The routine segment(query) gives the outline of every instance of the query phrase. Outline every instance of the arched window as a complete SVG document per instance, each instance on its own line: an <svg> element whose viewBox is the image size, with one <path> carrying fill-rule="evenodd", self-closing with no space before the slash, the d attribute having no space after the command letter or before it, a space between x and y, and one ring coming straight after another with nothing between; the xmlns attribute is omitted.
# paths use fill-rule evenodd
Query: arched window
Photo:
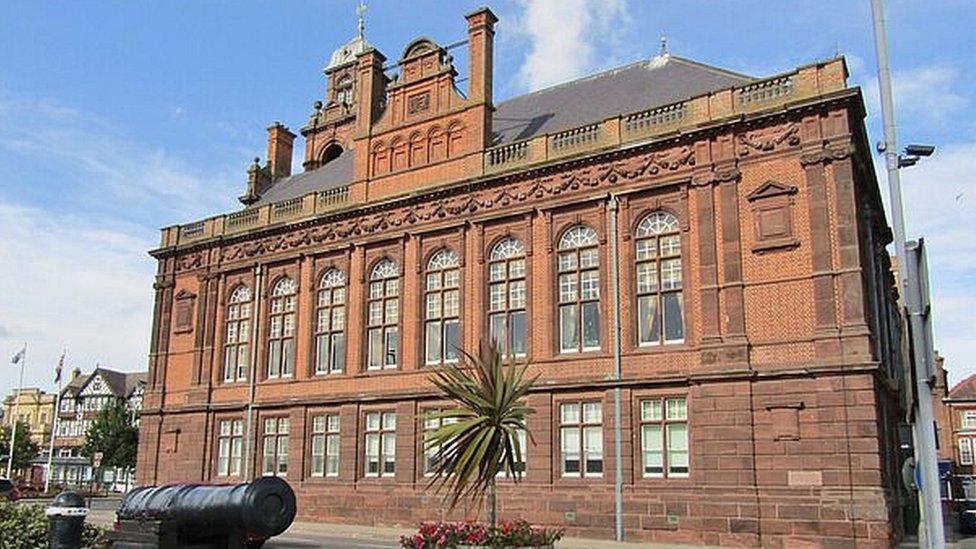
<svg viewBox="0 0 976 549"><path fill-rule="evenodd" d="M246 379L250 353L251 304L252 296L250 289L246 286L241 285L236 288L228 301L226 322L223 378L224 382L242 381Z"/></svg>
<svg viewBox="0 0 976 549"><path fill-rule="evenodd" d="M526 356L526 270L524 245L516 238L509 236L494 245L489 256L489 329L490 337L503 355L521 357Z"/></svg>
<svg viewBox="0 0 976 549"><path fill-rule="evenodd" d="M335 86L334 97L335 102L344 105L352 105L353 101L353 82L351 76L346 76L339 81Z"/></svg>
<svg viewBox="0 0 976 549"><path fill-rule="evenodd" d="M383 259L375 265L371 273L367 305L368 315L368 346L367 369L371 370L386 369L393 369L397 368L399 339L398 334L399 304L399 272L397 267L391 260Z"/></svg>
<svg viewBox="0 0 976 549"><path fill-rule="evenodd" d="M345 306L346 296L345 279L342 273L336 269L331 269L324 273L320 280L317 303L316 340L316 374L342 373L344 367L345 351Z"/></svg>
<svg viewBox="0 0 976 549"><path fill-rule="evenodd" d="M343 151L342 147L337 143L330 143L323 151L321 157L321 165L325 165L339 157Z"/></svg>
<svg viewBox="0 0 976 549"><path fill-rule="evenodd" d="M429 365L457 361L459 356L459 303L460 295L459 257L453 250L443 249L432 255L427 266L425 300L425 363Z"/></svg>
<svg viewBox="0 0 976 549"><path fill-rule="evenodd" d="M684 338L683 315L681 247L678 221L673 214L657 210L647 216L638 224L635 235L636 257L636 281L638 320L638 340L640 345L653 345L682 342Z"/></svg>
<svg viewBox="0 0 976 549"><path fill-rule="evenodd" d="M267 378L291 377L294 371L295 355L295 322L296 294L297 286L293 279L286 277L279 280L275 285L271 296L268 332Z"/></svg>
<svg viewBox="0 0 976 549"><path fill-rule="evenodd" d="M575 225L564 232L558 244L558 267L560 346L560 352L578 352L600 349L600 279L597 235L594 229L585 225Z"/></svg>

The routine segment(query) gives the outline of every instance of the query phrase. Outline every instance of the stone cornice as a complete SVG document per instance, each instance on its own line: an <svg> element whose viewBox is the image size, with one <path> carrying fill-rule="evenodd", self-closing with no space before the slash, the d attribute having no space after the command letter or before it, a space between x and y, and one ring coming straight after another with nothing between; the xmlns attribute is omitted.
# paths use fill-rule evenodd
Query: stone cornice
<svg viewBox="0 0 976 549"><path fill-rule="evenodd" d="M149 252L158 259L180 254L178 270L191 270L202 267L205 263L202 251L216 247L237 247L250 245L243 257L263 255L261 250L276 251L335 240L335 235L343 238L360 236L365 231L372 232L379 228L392 229L446 216L486 210L498 205L507 206L525 201L529 197L540 199L581 189L616 184L639 177L656 176L694 165L694 156L690 146L696 139L709 138L720 132L736 132L737 158L741 161L769 154L784 148L794 148L800 143L794 121L760 129L759 124L788 120L796 113L838 105L849 106L861 96L857 88L847 88L827 95L789 104L776 111L752 113L723 119L688 132L602 150L583 153L579 156L560 158L545 164L526 167L513 172L493 174L422 190L377 202L331 211L315 217L230 235L214 237L187 245L163 247ZM728 181L738 177L738 168L733 165L698 174L693 177L694 184ZM530 178L541 178L540 193L516 193ZM420 206L414 215L385 220L399 209ZM242 257L238 251L222 249L220 261ZM593 173L575 176L579 168L592 173L594 164L602 162L596 183ZM467 194L487 190L498 198L474 197L466 199ZM844 158L843 154L832 147L827 154L833 159ZM554 183L552 174L574 170ZM624 167L614 161L630 156ZM304 229L317 228L314 235Z"/></svg>

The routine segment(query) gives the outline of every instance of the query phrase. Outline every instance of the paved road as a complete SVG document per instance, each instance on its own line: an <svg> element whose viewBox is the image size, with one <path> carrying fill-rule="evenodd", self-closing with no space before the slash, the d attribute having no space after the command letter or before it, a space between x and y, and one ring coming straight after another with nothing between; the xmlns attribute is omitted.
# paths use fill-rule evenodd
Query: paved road
<svg viewBox="0 0 976 549"><path fill-rule="evenodd" d="M338 537L330 535L317 535L313 534L293 535L287 534L267 542L264 547L270 549L297 549L301 548L346 549L394 549L400 546L397 542L366 539L351 537Z"/></svg>

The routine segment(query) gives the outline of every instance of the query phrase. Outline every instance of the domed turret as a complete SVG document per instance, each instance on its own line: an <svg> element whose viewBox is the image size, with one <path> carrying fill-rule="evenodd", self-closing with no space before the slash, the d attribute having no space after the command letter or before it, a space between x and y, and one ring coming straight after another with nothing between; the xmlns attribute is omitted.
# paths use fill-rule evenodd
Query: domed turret
<svg viewBox="0 0 976 549"><path fill-rule="evenodd" d="M327 66L323 69L327 74L334 69L355 61L356 57L360 54L366 51L371 47L366 41L364 37L365 29L365 21L364 16L366 9L365 4L361 2L357 7L358 25L358 31L357 36L341 47L334 51Z"/></svg>
<svg viewBox="0 0 976 549"><path fill-rule="evenodd" d="M355 61L356 57L371 47L365 40L362 35L358 35L347 43L333 52L328 64L324 69L327 73L338 67L342 66Z"/></svg>

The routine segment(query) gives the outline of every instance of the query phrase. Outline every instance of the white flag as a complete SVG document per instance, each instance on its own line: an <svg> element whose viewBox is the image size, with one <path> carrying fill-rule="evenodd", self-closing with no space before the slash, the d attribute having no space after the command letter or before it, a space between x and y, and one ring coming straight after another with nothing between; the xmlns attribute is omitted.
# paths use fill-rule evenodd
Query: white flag
<svg viewBox="0 0 976 549"><path fill-rule="evenodd" d="M62 371L63 366L65 358L66 351L63 351L61 356L55 369L55 378L54 383L56 384L61 381Z"/></svg>
<svg viewBox="0 0 976 549"><path fill-rule="evenodd" d="M19 352L12 357L11 363L15 365L19 364L24 358L26 351L26 344Z"/></svg>

